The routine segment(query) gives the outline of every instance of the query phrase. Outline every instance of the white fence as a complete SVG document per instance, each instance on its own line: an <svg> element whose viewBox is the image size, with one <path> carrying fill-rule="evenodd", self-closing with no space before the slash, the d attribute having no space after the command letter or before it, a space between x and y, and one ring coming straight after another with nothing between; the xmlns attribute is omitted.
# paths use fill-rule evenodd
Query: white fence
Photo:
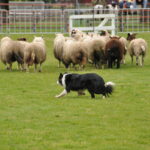
<svg viewBox="0 0 150 150"><path fill-rule="evenodd" d="M114 31L112 32L150 32L150 8L146 9L136 9L132 10L130 9L126 9L114 10L110 12L109 10L101 10L101 14L96 14L97 12L93 9L58 9L45 9L45 7L42 9L12 9L8 10L0 9L0 33L3 34L16 34L43 33L41 34L48 33L57 33L61 32L64 33L68 33L69 31L69 18L73 15L75 20L70 24L70 28L74 28L79 27L84 30L84 28L86 28L93 31L94 32L98 30L105 29L109 29ZM112 20L108 20L107 16L113 17L114 18ZM75 18L76 15L80 15L81 18ZM107 18L105 19L103 21L103 18Z"/></svg>
<svg viewBox="0 0 150 150"><path fill-rule="evenodd" d="M96 14L92 15L88 14L90 15L71 15L69 18L69 30L70 32L73 28L77 28L82 31L95 31L97 32L103 30L108 30L112 31L112 35L115 35L115 14ZM93 21L97 19L98 19L99 24L96 26L90 27L92 26L88 27L79 27L81 26L77 27L73 26L73 22L77 20L81 20L79 19L85 19L83 20L91 19L89 20L93 19ZM111 21L111 25L106 25L109 21L110 19Z"/></svg>

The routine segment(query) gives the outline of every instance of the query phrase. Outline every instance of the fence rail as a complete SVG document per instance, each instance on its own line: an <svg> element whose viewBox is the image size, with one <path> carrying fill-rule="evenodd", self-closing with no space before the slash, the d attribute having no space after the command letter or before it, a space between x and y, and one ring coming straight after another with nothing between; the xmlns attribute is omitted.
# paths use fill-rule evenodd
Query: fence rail
<svg viewBox="0 0 150 150"><path fill-rule="evenodd" d="M92 27L94 32L95 27L99 25L103 18L99 18L95 17L99 14L115 14L115 32L150 32L150 8L144 9L129 9L107 10L109 9L94 10L94 8L90 9L47 9L47 5L41 4L36 4L34 5L39 7L34 7L32 3L32 10L27 4L28 8L23 5L25 7L14 7L14 3L12 8L10 5L8 10L0 8L0 33L3 34L18 34L43 33L41 34L48 33L57 33L61 32L64 33L68 33L69 31L69 17L72 15L90 15L94 16L91 18L85 17L86 18L76 19L74 22L73 27L85 27L90 28ZM107 25L110 25L110 22L108 22Z"/></svg>

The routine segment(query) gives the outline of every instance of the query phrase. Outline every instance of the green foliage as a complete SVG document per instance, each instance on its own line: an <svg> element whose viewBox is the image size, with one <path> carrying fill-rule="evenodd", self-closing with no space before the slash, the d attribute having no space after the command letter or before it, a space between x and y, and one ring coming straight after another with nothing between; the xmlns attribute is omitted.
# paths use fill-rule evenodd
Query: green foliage
<svg viewBox="0 0 150 150"><path fill-rule="evenodd" d="M142 68L135 65L136 64L131 65L130 58L127 54L126 65L121 65L121 69L96 69L89 65L82 71L75 71L72 67L69 72L85 73L90 72L94 72L104 77L105 81L112 81L116 83L116 88L112 96L103 100L101 95L96 95L96 99L91 99L89 94L87 91L85 96L77 96L77 93L73 92L60 99L56 99L54 96L60 93L64 89L55 83L60 72L64 72L68 71L62 66L61 69L57 67L58 63L53 54L53 43L54 35L43 35L46 41L47 53L47 59L43 66L43 73L34 72L32 66L29 73L21 72L16 69L18 65L14 64L12 72L5 70L4 65L0 62L0 150L150 150L150 118L150 103L149 99L150 95L150 54L149 51L145 59L145 64ZM16 39L19 37L25 37L30 41L32 41L34 35L12 35L11 38ZM150 44L149 33L143 33L138 35L138 36L146 39Z"/></svg>

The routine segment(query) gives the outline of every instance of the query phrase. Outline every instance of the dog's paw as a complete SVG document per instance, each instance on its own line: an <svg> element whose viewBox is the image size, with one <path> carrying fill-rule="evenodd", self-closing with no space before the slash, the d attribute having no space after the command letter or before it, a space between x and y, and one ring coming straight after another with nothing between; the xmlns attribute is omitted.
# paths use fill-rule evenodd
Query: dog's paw
<svg viewBox="0 0 150 150"><path fill-rule="evenodd" d="M59 98L58 94L57 96L56 94L55 98Z"/></svg>

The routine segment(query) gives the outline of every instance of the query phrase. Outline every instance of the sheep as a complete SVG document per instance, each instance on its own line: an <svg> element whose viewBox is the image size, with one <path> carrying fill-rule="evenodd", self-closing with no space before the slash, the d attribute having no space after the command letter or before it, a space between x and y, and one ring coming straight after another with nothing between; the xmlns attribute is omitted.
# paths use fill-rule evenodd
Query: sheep
<svg viewBox="0 0 150 150"><path fill-rule="evenodd" d="M87 52L88 56L89 63L90 62L94 63L95 67L98 68L99 68L101 64L103 64L104 51L106 42L105 43L105 39L104 37L99 35L96 33L90 33L86 34L79 30L72 30L71 35L74 39L83 43L82 47L84 44L84 48Z"/></svg>
<svg viewBox="0 0 150 150"><path fill-rule="evenodd" d="M25 46L28 43L24 41L15 41L8 37L4 37L1 39L0 50L0 57L2 62L6 65L6 69L12 70L12 63L16 61L18 62L18 68L23 70L24 69L23 64L24 64L23 60L24 54L23 50ZM20 67L20 63L22 67L21 69ZM10 66L7 66L8 65Z"/></svg>
<svg viewBox="0 0 150 150"><path fill-rule="evenodd" d="M143 66L144 62L144 57L145 57L148 46L146 41L144 39L140 38L137 38L136 40L136 34L132 34L128 33L127 40L128 40L130 41L128 49L128 51L131 57L131 61L133 65L133 56L137 57L136 58L136 65L139 65L139 59L141 55L140 63L140 66Z"/></svg>
<svg viewBox="0 0 150 150"><path fill-rule="evenodd" d="M25 70L28 71L29 71L29 66L32 66L34 63L34 70L37 71L37 67L38 63L40 65L39 72L43 71L42 70L42 64L46 59L46 51L44 39L41 37L34 37L33 41L27 45L25 46L24 51L24 56Z"/></svg>
<svg viewBox="0 0 150 150"><path fill-rule="evenodd" d="M119 39L119 42L120 40L124 48L123 57L121 62L124 64L125 64L125 56L127 52L128 43L126 39L127 38L121 37L119 38L120 37L115 35L114 37L118 37ZM105 38L106 41L108 42L110 39L110 33L106 30L102 30L100 35Z"/></svg>
<svg viewBox="0 0 150 150"><path fill-rule="evenodd" d="M100 35L107 43L110 39L110 33L106 30L102 30L100 34Z"/></svg>
<svg viewBox="0 0 150 150"><path fill-rule="evenodd" d="M71 37L78 41L82 40L83 38L87 36L86 34L78 29L72 29L70 35Z"/></svg>
<svg viewBox="0 0 150 150"><path fill-rule="evenodd" d="M68 68L71 63L72 63L74 67L77 64L79 64L80 68L84 68L85 64L86 66L87 60L87 53L85 49L85 47L82 42L73 40L72 39L68 39L64 42L63 49L63 54L62 61L66 68Z"/></svg>
<svg viewBox="0 0 150 150"><path fill-rule="evenodd" d="M62 61L63 49L63 45L66 39L63 35L64 34L56 34L56 36L54 40L54 55L57 60L58 58L59 63L58 67L60 67Z"/></svg>
<svg viewBox="0 0 150 150"><path fill-rule="evenodd" d="M120 61L121 61L123 57L123 53L124 49L122 44L120 40L119 42L120 36L119 38L117 37L111 37L111 39L106 43L105 52L105 57L108 62L108 68L113 68L113 63L114 65L115 63L116 67L116 68L120 68ZM117 65L116 65L116 61L117 61Z"/></svg>
<svg viewBox="0 0 150 150"><path fill-rule="evenodd" d="M125 55L127 54L128 42L126 38L122 37L118 40L120 40L124 48L123 54L122 63L125 64Z"/></svg>
<svg viewBox="0 0 150 150"><path fill-rule="evenodd" d="M93 63L96 68L99 68L100 66L100 65L104 64L104 53L106 42L104 41L105 40L99 37L98 39L98 37L96 38L97 37L90 39L85 39L83 42L86 48L88 55L88 60Z"/></svg>

